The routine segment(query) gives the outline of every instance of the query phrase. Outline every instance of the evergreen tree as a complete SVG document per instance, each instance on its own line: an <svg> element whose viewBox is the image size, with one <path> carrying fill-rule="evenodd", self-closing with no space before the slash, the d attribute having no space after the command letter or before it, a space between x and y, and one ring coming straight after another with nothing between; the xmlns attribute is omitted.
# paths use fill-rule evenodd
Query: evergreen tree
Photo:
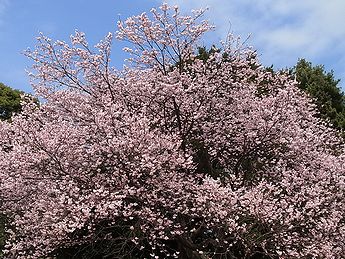
<svg viewBox="0 0 345 259"><path fill-rule="evenodd" d="M311 62L309 62L304 59L300 59L292 70L293 75L297 78L299 88L306 92L314 99L320 113L321 118L329 120L334 127L343 131L345 128L345 109L344 94L338 86L340 80L334 78L333 71L329 72L325 71L324 66L320 65L313 66Z"/></svg>
<svg viewBox="0 0 345 259"><path fill-rule="evenodd" d="M21 110L21 103L20 105L21 100L21 96L22 92L18 90L15 90L1 83L0 84L0 120L6 120L10 119L13 113L18 112Z"/></svg>

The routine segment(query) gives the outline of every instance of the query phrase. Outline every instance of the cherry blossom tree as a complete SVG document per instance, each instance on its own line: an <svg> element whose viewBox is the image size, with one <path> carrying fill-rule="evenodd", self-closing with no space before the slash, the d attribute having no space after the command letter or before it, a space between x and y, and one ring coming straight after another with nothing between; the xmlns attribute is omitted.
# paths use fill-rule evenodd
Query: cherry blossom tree
<svg viewBox="0 0 345 259"><path fill-rule="evenodd" d="M37 258L47 256L61 258L97 258L209 258L340 258L345 252L345 213L344 198L345 182L343 145L336 132L315 116L316 110L310 99L296 87L296 83L285 73L270 73L262 67L254 50L244 46L231 35L220 51L214 51L206 61L198 59L196 53L198 40L213 27L206 21L201 21L204 10L196 11L190 16L182 16L178 8L163 4L159 10L152 9L150 14L142 14L118 23L117 38L129 42L128 52L132 55L129 65L120 71L111 67L111 48L113 33L94 47L89 46L83 33L77 31L71 38L71 45L61 41L54 41L43 35L39 35L37 48L26 53L33 60L32 83L38 97L45 101L39 107L33 102L25 103L22 112L14 117L11 123L1 122L0 180L1 208L8 218L6 252L7 258Z"/></svg>

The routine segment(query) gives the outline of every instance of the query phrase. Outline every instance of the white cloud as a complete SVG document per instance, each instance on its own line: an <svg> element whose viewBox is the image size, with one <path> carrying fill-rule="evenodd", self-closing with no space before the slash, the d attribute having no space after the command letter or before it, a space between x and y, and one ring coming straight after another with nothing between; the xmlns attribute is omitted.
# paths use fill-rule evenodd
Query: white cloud
<svg viewBox="0 0 345 259"><path fill-rule="evenodd" d="M217 36L214 40L224 39L229 29L229 21L234 34L239 35L245 38L249 34L251 34L250 42L258 51L262 56L263 62L267 64L274 64L280 67L291 66L295 64L298 58L303 57L315 62L321 62L326 59L329 61L329 56L333 56L336 60L331 61L336 65L345 60L345 0L333 0L329 1L319 0L262 0L258 1L246 0L168 0L168 3L178 4L183 11L208 6L210 9L207 16L217 27L216 32ZM338 74L345 75L344 63Z"/></svg>

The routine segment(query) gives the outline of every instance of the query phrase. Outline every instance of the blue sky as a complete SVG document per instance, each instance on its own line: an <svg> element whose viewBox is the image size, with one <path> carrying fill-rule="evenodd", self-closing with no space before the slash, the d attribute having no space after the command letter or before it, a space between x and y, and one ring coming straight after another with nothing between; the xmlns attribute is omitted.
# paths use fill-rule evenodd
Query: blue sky
<svg viewBox="0 0 345 259"><path fill-rule="evenodd" d="M248 43L258 50L260 58L264 65L273 65L277 68L291 67L302 57L316 64L324 64L327 70L334 69L335 77L343 80L339 85L345 87L345 0L333 0L329 1L321 0L262 0L258 1L250 0L166 0L172 4L178 4L184 12L202 7L209 6L207 17L216 26L216 30L208 35L207 41L216 43L225 38L228 31L245 38L250 34ZM35 48L35 38L40 31L52 38L67 41L75 29L85 32L87 37L91 43L95 44L110 31L116 31L116 22L121 15L122 20L128 16L138 14L159 5L160 0L101 0L97 1L75 0L61 0L57 1L37 0L0 0L0 81L12 87L26 91L32 91L25 70L32 63L20 53L28 47ZM115 64L120 67L125 57L121 50L124 45L115 41L114 48Z"/></svg>

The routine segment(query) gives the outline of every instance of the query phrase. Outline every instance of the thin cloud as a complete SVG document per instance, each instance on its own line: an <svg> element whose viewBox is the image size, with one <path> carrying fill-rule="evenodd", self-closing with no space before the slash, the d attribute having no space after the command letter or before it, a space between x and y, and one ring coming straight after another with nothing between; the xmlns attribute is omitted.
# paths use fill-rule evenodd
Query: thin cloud
<svg viewBox="0 0 345 259"><path fill-rule="evenodd" d="M0 15L2 15L5 11L7 7L9 4L9 0L0 0Z"/></svg>
<svg viewBox="0 0 345 259"><path fill-rule="evenodd" d="M229 30L229 26L233 34L240 35L244 38L251 33L250 43L262 54L263 63L274 64L280 67L286 67L295 64L298 58L304 57L313 61L319 62L325 59L330 60L325 56L330 55L338 59L333 61L335 65L341 60L345 60L345 17L343 12L345 9L345 1L341 0L323 1L325 0L306 0L302 1L292 0L263 0L259 1L245 0L238 1L232 0L168 0L168 3L179 5L185 11L202 7L208 6L210 10L207 15L210 20L217 26L216 33L218 38L223 39ZM345 75L345 71L339 71L339 74Z"/></svg>
<svg viewBox="0 0 345 259"><path fill-rule="evenodd" d="M3 22L3 15L4 15L7 8L9 4L9 0L0 0L0 26Z"/></svg>

